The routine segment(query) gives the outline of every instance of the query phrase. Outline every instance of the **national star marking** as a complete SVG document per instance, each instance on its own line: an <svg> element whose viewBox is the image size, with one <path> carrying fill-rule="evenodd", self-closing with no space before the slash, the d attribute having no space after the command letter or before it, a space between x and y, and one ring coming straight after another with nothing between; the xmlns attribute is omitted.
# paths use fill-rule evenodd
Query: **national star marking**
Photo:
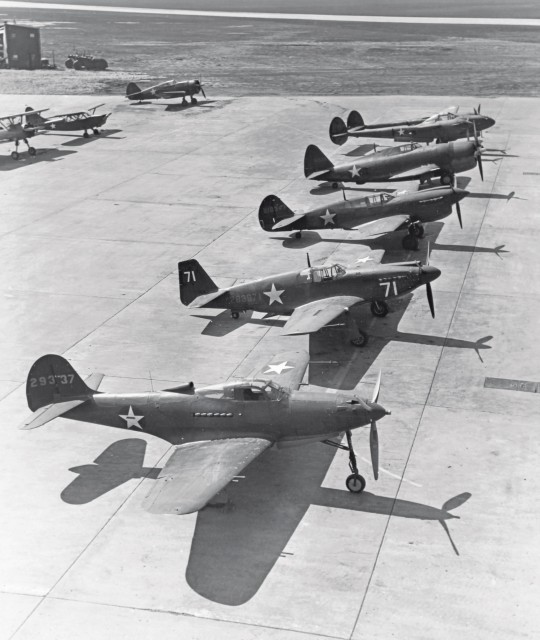
<svg viewBox="0 0 540 640"><path fill-rule="evenodd" d="M325 226L330 223L335 224L333 219L336 215L335 213L331 213L328 208L325 214L320 216L321 219L324 220Z"/></svg>
<svg viewBox="0 0 540 640"><path fill-rule="evenodd" d="M353 164L352 169L348 170L352 173L351 177L359 177L359 171L355 164Z"/></svg>
<svg viewBox="0 0 540 640"><path fill-rule="evenodd" d="M135 415L132 406L130 405L127 415L119 415L122 419L126 420L126 428L129 429L132 427L135 427L143 431L143 427L138 422L145 417L142 415L139 416Z"/></svg>
<svg viewBox="0 0 540 640"><path fill-rule="evenodd" d="M275 373L279 375L285 370L288 369L292 369L295 367L287 365L287 361L282 362L282 363L274 365L268 365L268 370L264 372L264 374Z"/></svg>
<svg viewBox="0 0 540 640"><path fill-rule="evenodd" d="M278 302L279 304L283 304L281 297L285 290L276 290L275 284L273 283L272 283L270 291L266 292L266 291L262 292L269 297L269 305L270 305L275 302Z"/></svg>

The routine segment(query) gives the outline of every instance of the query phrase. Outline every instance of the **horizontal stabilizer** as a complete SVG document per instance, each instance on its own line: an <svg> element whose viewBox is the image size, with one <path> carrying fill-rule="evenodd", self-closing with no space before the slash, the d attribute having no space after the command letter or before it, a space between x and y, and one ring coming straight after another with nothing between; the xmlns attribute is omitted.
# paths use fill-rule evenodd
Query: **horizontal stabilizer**
<svg viewBox="0 0 540 640"><path fill-rule="evenodd" d="M88 399L80 399L76 400L73 400L51 404L42 407L32 414L19 428L23 430L28 430L37 428L79 406L85 403Z"/></svg>
<svg viewBox="0 0 540 640"><path fill-rule="evenodd" d="M97 391L105 375L101 373L94 373L90 375L85 379L85 384L91 389Z"/></svg>
<svg viewBox="0 0 540 640"><path fill-rule="evenodd" d="M305 213L299 213L301 214L296 214L288 218L283 219L276 223L272 228L273 231L282 230L280 229L285 229L297 222L305 218Z"/></svg>

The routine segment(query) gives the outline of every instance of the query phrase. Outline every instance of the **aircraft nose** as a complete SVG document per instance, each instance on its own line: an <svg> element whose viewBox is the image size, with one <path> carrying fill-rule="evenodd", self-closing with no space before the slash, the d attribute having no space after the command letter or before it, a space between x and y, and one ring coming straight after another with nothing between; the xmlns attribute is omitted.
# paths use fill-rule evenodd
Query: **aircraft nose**
<svg viewBox="0 0 540 640"><path fill-rule="evenodd" d="M489 127L493 126L496 122L493 118L486 116L485 115L485 120L488 127Z"/></svg>
<svg viewBox="0 0 540 640"><path fill-rule="evenodd" d="M437 268L433 266L429 265L425 265L421 267L421 280L422 284L436 280L441 274L441 271Z"/></svg>
<svg viewBox="0 0 540 640"><path fill-rule="evenodd" d="M371 420L375 420L376 421L382 418L387 415L391 415L391 412L387 410L378 403L370 403L370 416Z"/></svg>

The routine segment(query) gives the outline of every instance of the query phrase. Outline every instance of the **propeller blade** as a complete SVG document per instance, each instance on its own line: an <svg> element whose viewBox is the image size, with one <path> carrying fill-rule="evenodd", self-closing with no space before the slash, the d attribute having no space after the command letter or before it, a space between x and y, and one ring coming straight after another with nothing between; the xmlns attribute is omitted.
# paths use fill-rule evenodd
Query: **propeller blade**
<svg viewBox="0 0 540 640"><path fill-rule="evenodd" d="M311 264L310 260L309 253L306 253L307 261L308 268L311 268Z"/></svg>
<svg viewBox="0 0 540 640"><path fill-rule="evenodd" d="M379 374L373 391L371 403L377 403L379 395L381 383L382 373L382 371L379 371Z"/></svg>
<svg viewBox="0 0 540 640"><path fill-rule="evenodd" d="M459 202L456 202L456 211L461 229L463 229L462 219L461 214L460 206Z"/></svg>
<svg viewBox="0 0 540 640"><path fill-rule="evenodd" d="M373 472L375 480L379 479L378 478L379 462L379 448L378 439L377 424L375 420L371 421L370 436L370 447L371 457Z"/></svg>
<svg viewBox="0 0 540 640"><path fill-rule="evenodd" d="M202 95L203 95L206 100L207 98L202 85L200 87Z"/></svg>
<svg viewBox="0 0 540 640"><path fill-rule="evenodd" d="M478 116L481 112L481 103L479 103L477 110L477 111Z"/></svg>
<svg viewBox="0 0 540 640"><path fill-rule="evenodd" d="M481 155L478 155L477 157L477 161L480 174L482 182L484 179L483 172L483 168L482 164Z"/></svg>
<svg viewBox="0 0 540 640"><path fill-rule="evenodd" d="M426 290L428 302L429 305L432 318L435 318L435 314L434 305L433 295L431 285L428 281L426 284Z"/></svg>

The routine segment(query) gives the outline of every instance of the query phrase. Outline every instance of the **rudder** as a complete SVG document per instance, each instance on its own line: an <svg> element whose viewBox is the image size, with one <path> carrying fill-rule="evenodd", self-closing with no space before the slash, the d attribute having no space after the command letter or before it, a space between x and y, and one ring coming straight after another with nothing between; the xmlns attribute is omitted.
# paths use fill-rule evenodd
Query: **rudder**
<svg viewBox="0 0 540 640"><path fill-rule="evenodd" d="M347 120L347 128L349 129L354 128L365 127L365 124L363 118L359 112L354 110L349 113Z"/></svg>
<svg viewBox="0 0 540 640"><path fill-rule="evenodd" d="M65 402L71 400L84 399L94 395L96 391L88 387L68 361L59 355L47 354L34 362L28 374L26 388L27 403L32 412L44 406L51 404Z"/></svg>
<svg viewBox="0 0 540 640"><path fill-rule="evenodd" d="M275 224L286 218L294 217L294 213L288 206L284 204L280 198L274 195L267 195L260 204L258 216L260 225L262 229L268 232L271 232Z"/></svg>
<svg viewBox="0 0 540 640"><path fill-rule="evenodd" d="M126 97L130 99L135 99L137 94L141 93L141 91L140 87L135 83L131 82L127 84L126 93Z"/></svg>
<svg viewBox="0 0 540 640"><path fill-rule="evenodd" d="M306 150L304 160L304 173L306 178L309 178L315 174L321 174L334 168L332 163L317 146L310 144Z"/></svg>
<svg viewBox="0 0 540 640"><path fill-rule="evenodd" d="M348 131L344 121L339 117L334 117L330 124L329 132L330 138L333 143L337 145L343 145L347 141L348 137Z"/></svg>
<svg viewBox="0 0 540 640"><path fill-rule="evenodd" d="M218 291L218 287L216 285L196 259L178 262L180 297L182 303L187 306L199 296Z"/></svg>

